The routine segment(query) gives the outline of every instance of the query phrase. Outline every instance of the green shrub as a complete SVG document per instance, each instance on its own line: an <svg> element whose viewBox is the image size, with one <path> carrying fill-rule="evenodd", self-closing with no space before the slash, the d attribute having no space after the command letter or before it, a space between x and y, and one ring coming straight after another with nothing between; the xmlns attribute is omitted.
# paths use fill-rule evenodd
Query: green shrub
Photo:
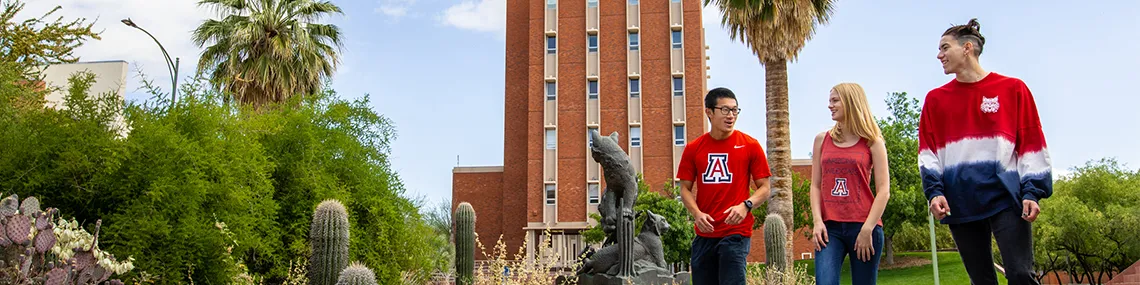
<svg viewBox="0 0 1140 285"><path fill-rule="evenodd" d="M43 109L42 94L19 84L19 74L0 68L0 146L0 189L23 196L34 195L80 221L103 220L105 233L99 240L104 249L118 256L137 256L136 267L124 280L144 277L162 284L225 284L244 271L269 283L281 283L288 274L290 260L303 259L308 253L308 234L313 208L323 199L339 199L348 208L351 225L351 257L374 269L380 283L394 283L403 271L428 272L430 250L421 236L429 233L412 201L405 197L402 183L387 161L395 131L390 121L370 109L367 98L348 103L329 91L254 111L223 102L223 95L203 87L201 76L181 86L176 106L169 106L169 96L151 91L155 96L146 104L126 103L123 113L132 130L124 139L107 127L115 114L100 106L123 103L87 92L92 76L73 77L66 110ZM228 235L215 225L224 222Z"/></svg>

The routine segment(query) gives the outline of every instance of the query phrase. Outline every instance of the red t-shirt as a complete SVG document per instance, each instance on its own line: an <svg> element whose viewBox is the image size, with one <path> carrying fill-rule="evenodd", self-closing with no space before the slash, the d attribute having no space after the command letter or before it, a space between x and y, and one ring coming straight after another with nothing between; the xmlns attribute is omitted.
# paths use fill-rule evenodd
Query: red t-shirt
<svg viewBox="0 0 1140 285"><path fill-rule="evenodd" d="M751 181L771 176L765 152L757 140L739 131L735 131L725 140L716 140L706 133L685 146L678 169L677 179L694 182L695 198L699 210L711 216L714 231L707 233L702 232L694 226L697 236L716 238L737 234L747 237L751 237L754 217L750 213L740 224L730 225L724 223L727 217L726 210L733 206L740 205L750 196L749 187Z"/></svg>
<svg viewBox="0 0 1140 285"><path fill-rule="evenodd" d="M821 171L820 190L821 202L820 209L822 221L849 222L862 224L866 221L875 198L870 188L870 177L872 169L872 154L867 140L862 138L852 146L839 148L829 136L825 136L820 153ZM876 223L881 226L881 219Z"/></svg>

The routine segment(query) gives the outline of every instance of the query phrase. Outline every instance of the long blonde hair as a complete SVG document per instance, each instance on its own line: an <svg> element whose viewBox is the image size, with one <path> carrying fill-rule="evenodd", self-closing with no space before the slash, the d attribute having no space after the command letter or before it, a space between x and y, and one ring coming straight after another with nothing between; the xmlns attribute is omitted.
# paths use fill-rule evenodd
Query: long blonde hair
<svg viewBox="0 0 1140 285"><path fill-rule="evenodd" d="M843 142L842 135L844 131L849 131L860 137L868 140L868 145L874 144L881 136L881 131L874 119L870 110L865 93L862 87L855 83L839 83L830 90L837 94L843 106L843 120L836 123L829 132L830 137L837 142Z"/></svg>

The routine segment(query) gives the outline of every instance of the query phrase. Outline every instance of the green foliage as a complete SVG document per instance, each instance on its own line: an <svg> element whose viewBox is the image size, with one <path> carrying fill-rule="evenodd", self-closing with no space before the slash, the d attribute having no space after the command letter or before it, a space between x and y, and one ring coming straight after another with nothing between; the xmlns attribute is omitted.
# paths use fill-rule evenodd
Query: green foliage
<svg viewBox="0 0 1140 285"><path fill-rule="evenodd" d="M454 219L456 222L456 262L456 280L458 284L465 285L470 284L474 281L473 277L474 263L474 254L476 245L475 236L475 232L476 214L472 206L468 202L463 202L456 208Z"/></svg>
<svg viewBox="0 0 1140 285"><path fill-rule="evenodd" d="M63 7L58 6L38 18L33 18L22 20L16 20L16 16L20 13L26 4L18 0L3 2L3 11L0 15L0 62L13 63L15 68L28 77L35 77L36 67L50 64L76 62L79 58L73 55L73 51L88 39L100 39L99 33L93 32L91 28L95 22L86 23L84 18L64 22L60 16L53 21L46 20Z"/></svg>
<svg viewBox="0 0 1140 285"><path fill-rule="evenodd" d="M1040 200L1042 212L1034 228L1034 238L1037 257L1035 266L1045 272L1062 270L1096 284L1104 281L1089 272L1121 272L1140 258L1140 244L1135 243L1135 237L1140 236L1140 192L1134 190L1140 188L1140 171L1127 170L1114 159L1101 159L1076 168L1072 176L1056 181L1054 185L1054 197Z"/></svg>
<svg viewBox="0 0 1140 285"><path fill-rule="evenodd" d="M767 216L764 223L764 238L767 262L772 268L779 272L783 272L787 268L788 262L786 255L786 237L787 237L785 225L783 219L777 214L772 213Z"/></svg>
<svg viewBox="0 0 1140 285"><path fill-rule="evenodd" d="M690 248L692 241L695 237L694 225L688 212L679 198L675 198L679 190L670 183L665 183L663 187L664 192L672 194L673 198L661 192L651 190L648 184L643 181L642 177L638 174L637 181L639 190L637 200L634 206L634 212L648 210L665 218L670 225L671 230L662 237L664 252L665 262L687 264L690 260ZM595 213L589 215L597 224L582 232L584 243L593 244L601 243L605 237L601 225L601 216ZM636 219L635 224L636 229L641 230L644 219Z"/></svg>
<svg viewBox="0 0 1140 285"><path fill-rule="evenodd" d="M7 148L0 153L0 191L35 196L81 221L104 220L100 243L113 255L140 257L126 280L145 274L163 284L226 284L243 269L229 259L231 253L255 275L272 284L284 281L290 262L309 255L308 235L314 207L325 198L344 201L351 224L350 257L374 268L381 283L396 283L402 271L428 272L433 251L422 237L430 234L413 202L404 197L404 187L388 162L390 142L395 135L390 121L370 110L367 99L350 102L338 99L331 90L291 102L291 108L264 108L257 112L222 103L223 94L203 88L204 81L199 77L182 86L177 106L169 109L160 98L154 105L126 104L124 114L132 130L125 139L106 127L115 113L94 106L116 106L112 98L86 95L84 81L91 77L76 77L64 110L45 109L25 86L12 84L18 79L8 69L0 68L0 144ZM234 236L228 238L214 223L222 221ZM156 93L155 98L169 97Z"/></svg>
<svg viewBox="0 0 1140 285"><path fill-rule="evenodd" d="M909 223L898 225L899 229L895 232L893 239L894 250L901 252L906 251L930 251L930 237L928 224L918 224ZM939 249L945 249L956 248L955 244L951 235L948 225L936 223L935 228L936 242Z"/></svg>
<svg viewBox="0 0 1140 285"><path fill-rule="evenodd" d="M878 120L887 150L890 178L891 197L882 217L884 225L884 237L891 238L907 224L917 225L929 232L927 217L927 202L923 193L921 178L917 168L918 140L918 124L921 107L917 99L909 97L906 92L891 92L886 101L892 116Z"/></svg>
<svg viewBox="0 0 1140 285"><path fill-rule="evenodd" d="M337 283L338 278L348 265L349 245L350 237L348 219L345 207L338 201L332 199L321 202L315 209L312 221L310 235L310 242L312 249L309 266L309 280L316 285L332 285Z"/></svg>
<svg viewBox="0 0 1140 285"><path fill-rule="evenodd" d="M432 229L432 234L428 238L429 248L435 250L432 254L431 267L431 271L435 272L446 273L453 272L453 264L455 257L455 247L451 240L452 235L452 226L451 199L446 199L431 206L418 205L421 210L421 214L427 226Z"/></svg>

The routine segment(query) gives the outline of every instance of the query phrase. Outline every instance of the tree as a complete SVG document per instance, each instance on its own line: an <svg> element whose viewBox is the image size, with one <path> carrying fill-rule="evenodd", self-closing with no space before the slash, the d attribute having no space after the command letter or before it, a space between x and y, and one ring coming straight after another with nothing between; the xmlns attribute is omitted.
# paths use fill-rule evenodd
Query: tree
<svg viewBox="0 0 1140 285"><path fill-rule="evenodd" d="M889 164L891 195L891 199L884 211L882 218L885 225L891 225L884 228L884 236L883 259L888 264L894 264L894 256L893 237L907 225L924 225L927 221L926 202L917 166L918 140L917 142L919 116L921 112L921 106L917 99L909 97L906 92L893 92L888 95L886 102L891 113L889 117L877 120L886 144Z"/></svg>
<svg viewBox="0 0 1140 285"><path fill-rule="evenodd" d="M1129 171L1113 159L1102 159L1077 168L1071 177L1059 180L1054 185L1054 196L1041 201L1042 208L1046 209L1035 224L1034 233L1035 248L1054 253L1058 256L1038 254L1035 266L1044 273L1064 269L1070 275L1094 284L1101 284L1105 277L1111 279L1114 274L1122 271L1140 258L1140 245L1134 241L1140 234L1140 193L1134 190L1140 187L1140 171Z"/></svg>
<svg viewBox="0 0 1140 285"><path fill-rule="evenodd" d="M207 45L199 60L199 70L211 70L210 81L220 89L228 91L240 102L259 106L273 102L282 102L295 95L303 96L316 93L325 81L333 75L339 62L338 52L342 46L340 29L335 25L316 23L322 18L331 14L343 14L341 8L328 1L302 0L202 0L198 4L211 6L223 16L221 20L210 19L201 24L193 33L192 40L201 47Z"/></svg>
<svg viewBox="0 0 1140 285"><path fill-rule="evenodd" d="M771 180L772 201L769 205L769 212L781 214L789 230L793 228L793 203L792 199L789 113L788 106L787 61L796 59L800 50L813 35L817 25L827 24L832 11L834 0L765 0L705 0L705 5L714 2L722 14L722 25L729 30L730 38L741 41L752 49L765 69L765 74L767 121L767 143L768 159L772 164L773 176ZM793 231L788 231L786 241L787 248L793 248ZM788 250L786 258L792 260L793 251Z"/></svg>
<svg viewBox="0 0 1140 285"><path fill-rule="evenodd" d="M38 18L27 19L19 22L15 21L15 16L27 5L17 0L15 1L5 1L3 5L3 13L0 13L0 62L7 62L16 63L15 67L23 73L26 79L38 79L37 68L48 64L71 63L78 61L78 57L73 55L73 51L89 39L100 39L99 33L92 32L91 28L94 22L88 23L82 18L69 21L63 21L61 16L52 21L45 20L63 7L58 6Z"/></svg>
<svg viewBox="0 0 1140 285"><path fill-rule="evenodd" d="M436 251L432 255L432 270L444 273L448 273L453 270L452 263L454 260L455 249L452 240L452 205L450 199L445 199L430 206L420 205L418 207L426 225L432 229L434 234L428 238L429 246Z"/></svg>

